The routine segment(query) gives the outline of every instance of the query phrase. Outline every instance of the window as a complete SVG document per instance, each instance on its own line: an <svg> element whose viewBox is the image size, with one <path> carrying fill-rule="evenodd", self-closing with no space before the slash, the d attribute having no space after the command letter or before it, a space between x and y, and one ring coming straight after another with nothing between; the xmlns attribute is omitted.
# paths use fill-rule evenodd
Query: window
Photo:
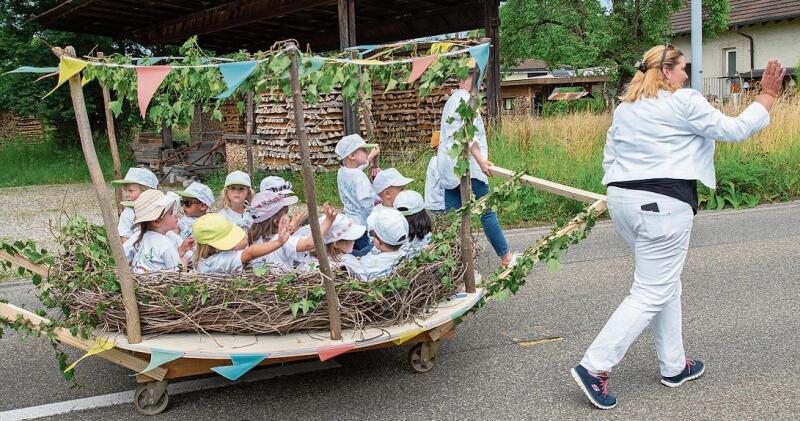
<svg viewBox="0 0 800 421"><path fill-rule="evenodd" d="M512 98L504 98L504 109L507 111L511 111L513 108L513 103L514 99Z"/></svg>
<svg viewBox="0 0 800 421"><path fill-rule="evenodd" d="M737 56L735 47L731 49L725 49L724 52L725 64L724 62L725 68L725 75L730 76L734 76L737 72L736 66L736 62Z"/></svg>

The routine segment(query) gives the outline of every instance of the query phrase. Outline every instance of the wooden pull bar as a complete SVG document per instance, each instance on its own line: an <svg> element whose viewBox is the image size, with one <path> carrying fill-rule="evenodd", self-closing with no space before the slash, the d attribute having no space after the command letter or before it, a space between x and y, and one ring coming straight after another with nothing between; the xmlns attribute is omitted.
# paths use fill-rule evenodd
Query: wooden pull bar
<svg viewBox="0 0 800 421"><path fill-rule="evenodd" d="M606 196L601 194L583 190L535 177L524 175L519 179L524 183L541 190L565 197L588 203L592 203L599 200L606 201ZM489 166L493 176L506 179L512 178L517 174L513 171L497 166Z"/></svg>

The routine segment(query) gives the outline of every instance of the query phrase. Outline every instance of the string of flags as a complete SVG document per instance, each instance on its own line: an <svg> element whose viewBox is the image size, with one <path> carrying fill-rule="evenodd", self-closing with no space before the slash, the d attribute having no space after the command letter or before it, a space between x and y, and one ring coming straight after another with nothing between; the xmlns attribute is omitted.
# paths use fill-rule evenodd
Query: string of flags
<svg viewBox="0 0 800 421"><path fill-rule="evenodd" d="M129 64L109 63L79 59L63 55L60 59L58 68L46 67L23 66L2 74L34 73L48 76L59 75L57 84L45 97L49 96L67 81L88 66L99 66L134 69L137 77L137 98L141 116L145 118L148 105L163 81L173 69L194 68L218 68L226 85L226 89L214 98L218 99L228 99L237 89L256 69L259 64L269 59L250 60L237 62L229 59L213 58L204 58L204 63L196 65L164 64L156 64L164 60L175 59L181 57L150 57L133 59L138 64ZM431 45L430 55L393 60L362 59L364 55L379 48L394 47L404 43L395 43L383 45L366 45L347 48L358 53L359 58L341 58L318 56L305 56L311 64L310 69L303 69L303 75L315 72L325 63L353 64L367 66L381 66L411 63L412 69L407 82L412 83L419 79L424 73L438 58L465 54L469 54L476 63L479 69L478 77L481 78L488 62L490 44L486 43L450 51L456 44L449 42L438 42ZM82 85L90 82L84 77ZM288 48L277 55L287 52Z"/></svg>

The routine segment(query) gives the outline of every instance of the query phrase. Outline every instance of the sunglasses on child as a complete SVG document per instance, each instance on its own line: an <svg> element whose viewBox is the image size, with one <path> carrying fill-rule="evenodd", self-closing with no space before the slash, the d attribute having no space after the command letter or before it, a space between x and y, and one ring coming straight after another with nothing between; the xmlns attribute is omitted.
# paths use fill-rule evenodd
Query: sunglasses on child
<svg viewBox="0 0 800 421"><path fill-rule="evenodd" d="M195 204L197 204L202 203L198 200L185 199L180 201L182 207L190 207L194 205Z"/></svg>

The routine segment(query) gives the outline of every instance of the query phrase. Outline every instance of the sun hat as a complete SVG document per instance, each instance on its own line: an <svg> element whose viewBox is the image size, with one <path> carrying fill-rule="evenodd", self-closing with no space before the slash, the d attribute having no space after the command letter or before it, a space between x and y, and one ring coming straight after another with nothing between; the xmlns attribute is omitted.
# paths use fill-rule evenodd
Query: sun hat
<svg viewBox="0 0 800 421"><path fill-rule="evenodd" d="M246 173L242 171L237 170L230 173L226 176L225 183L225 187L228 187L232 185L240 185L248 187L251 187L251 183L250 176Z"/></svg>
<svg viewBox="0 0 800 421"><path fill-rule="evenodd" d="M171 208L174 215L177 211L176 203L178 199L177 195L171 192L166 194L158 190L145 190L136 200L133 207L135 216L134 221L135 224L156 220L163 216L165 211Z"/></svg>
<svg viewBox="0 0 800 421"><path fill-rule="evenodd" d="M382 212L381 217L376 220L373 228L374 232L382 242L395 246L405 243L408 237L409 226L405 217L397 209L387 209Z"/></svg>
<svg viewBox="0 0 800 421"><path fill-rule="evenodd" d="M338 214L334 220L329 231L325 236L324 240L326 244L329 244L341 240L349 240L354 241L362 237L366 231L366 227L356 223L350 218L343 214Z"/></svg>
<svg viewBox="0 0 800 421"><path fill-rule="evenodd" d="M192 235L198 244L207 244L219 250L230 250L243 240L246 236L245 231L241 228L230 222L222 215L217 213L209 213L197 219L192 227Z"/></svg>
<svg viewBox="0 0 800 421"><path fill-rule="evenodd" d="M401 212L405 216L413 215L425 209L425 204L423 196L418 192L411 190L406 190L399 193L396 197L393 204L393 208Z"/></svg>
<svg viewBox="0 0 800 421"><path fill-rule="evenodd" d="M377 147L379 145L372 143L366 143L364 139L358 134L352 134L345 136L336 144L335 151L340 160L344 160L351 154L357 150L363 148L368 149Z"/></svg>
<svg viewBox="0 0 800 421"><path fill-rule="evenodd" d="M405 177L395 168L387 168L378 173L373 181L373 189L376 194L379 194L389 187L394 186L404 186L412 182L413 179Z"/></svg>
<svg viewBox="0 0 800 421"><path fill-rule="evenodd" d="M133 167L128 170L124 178L120 180L114 180L110 183L115 186L120 186L126 184L137 184L142 185L151 189L158 189L158 180L154 173L147 169Z"/></svg>
<svg viewBox="0 0 800 421"><path fill-rule="evenodd" d="M184 197L196 199L210 207L214 205L214 197L213 193L209 187L201 183L197 182L193 182L192 184L188 186L185 190L176 192L179 196Z"/></svg>
<svg viewBox="0 0 800 421"><path fill-rule="evenodd" d="M253 218L254 223L259 223L265 221L278 213L282 208L296 204L299 200L297 196L283 192L277 193L269 191L263 191L256 194L253 198L253 204L249 207L247 211Z"/></svg>
<svg viewBox="0 0 800 421"><path fill-rule="evenodd" d="M285 192L292 193L292 183L285 180L281 177L275 176L268 176L261 181L259 191L262 192L269 191L277 193L281 192Z"/></svg>
<svg viewBox="0 0 800 421"><path fill-rule="evenodd" d="M440 143L440 140L441 132L437 130L432 133L431 140L431 147L433 148L437 148Z"/></svg>

